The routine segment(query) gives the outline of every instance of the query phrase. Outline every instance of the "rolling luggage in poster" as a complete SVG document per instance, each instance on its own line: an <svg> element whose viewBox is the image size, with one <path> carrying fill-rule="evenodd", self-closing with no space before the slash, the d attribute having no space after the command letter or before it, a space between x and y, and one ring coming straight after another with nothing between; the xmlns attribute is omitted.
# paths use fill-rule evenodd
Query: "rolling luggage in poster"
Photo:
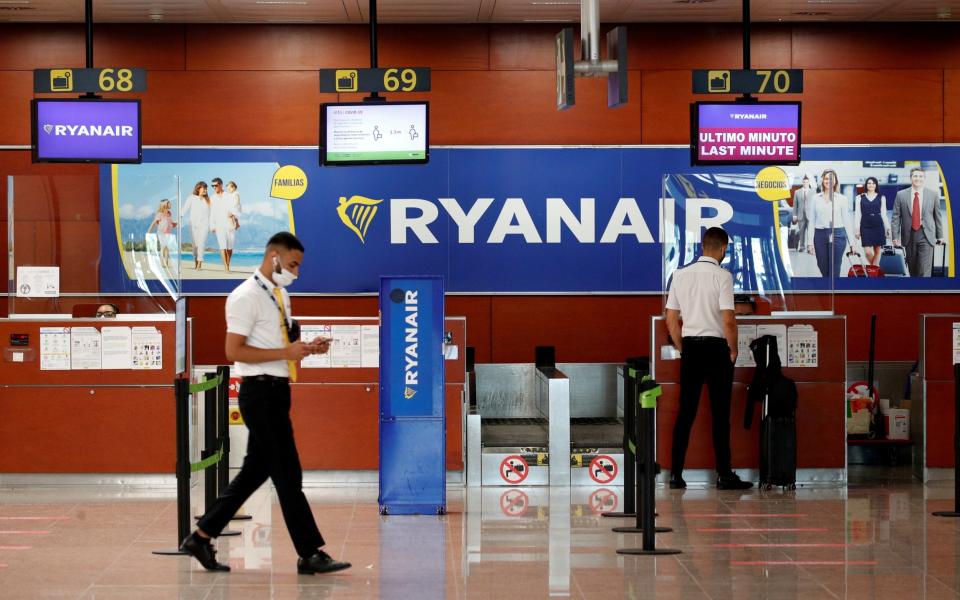
<svg viewBox="0 0 960 600"><path fill-rule="evenodd" d="M910 274L906 262L905 251L902 247L884 246L882 250L880 262L879 266L887 277L908 277Z"/></svg>
<svg viewBox="0 0 960 600"><path fill-rule="evenodd" d="M861 254L857 252L851 252L847 254L851 262L851 266L848 272L848 277L884 277L883 271L879 266L866 264ZM858 260L859 264L853 264L855 256Z"/></svg>
<svg viewBox="0 0 960 600"><path fill-rule="evenodd" d="M947 261L948 255L948 246L945 244L937 244L935 247L935 256L938 249L941 251L941 260L939 266L935 263L932 269L931 277L948 277L948 271Z"/></svg>

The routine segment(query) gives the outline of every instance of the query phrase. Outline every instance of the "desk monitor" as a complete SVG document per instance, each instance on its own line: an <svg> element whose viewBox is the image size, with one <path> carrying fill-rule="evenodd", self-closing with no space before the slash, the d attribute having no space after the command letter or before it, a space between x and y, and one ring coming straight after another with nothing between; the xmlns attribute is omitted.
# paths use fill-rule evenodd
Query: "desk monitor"
<svg viewBox="0 0 960 600"><path fill-rule="evenodd" d="M428 102L396 102L364 103L350 103L322 104L321 109L320 153L322 165L423 164L429 161Z"/></svg>

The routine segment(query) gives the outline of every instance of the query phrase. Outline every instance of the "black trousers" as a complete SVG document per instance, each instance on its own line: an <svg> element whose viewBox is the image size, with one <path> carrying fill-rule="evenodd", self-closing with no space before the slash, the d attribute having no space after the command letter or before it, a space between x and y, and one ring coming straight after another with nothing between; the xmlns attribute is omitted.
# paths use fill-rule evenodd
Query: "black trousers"
<svg viewBox="0 0 960 600"><path fill-rule="evenodd" d="M730 428L730 411L734 365L730 360L730 350L724 338L690 338L684 337L682 343L679 410L673 432L671 474L681 475L683 469L691 431L697 414L703 384L707 383L712 416L712 433L717 473L724 475L731 472Z"/></svg>
<svg viewBox="0 0 960 600"><path fill-rule="evenodd" d="M240 471L209 510L198 522L198 528L212 537L218 536L243 503L270 477L276 490L286 526L299 556L306 558L314 554L324 543L302 489L302 469L295 444L292 425L289 414L291 405L289 384L284 380L252 381L245 378L239 390L239 407L249 434L247 453Z"/></svg>

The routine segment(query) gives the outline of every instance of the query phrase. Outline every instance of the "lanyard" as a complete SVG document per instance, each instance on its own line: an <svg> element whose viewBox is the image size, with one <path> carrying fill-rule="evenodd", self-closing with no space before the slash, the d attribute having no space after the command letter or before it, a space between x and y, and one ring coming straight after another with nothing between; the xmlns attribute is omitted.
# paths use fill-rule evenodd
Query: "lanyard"
<svg viewBox="0 0 960 600"><path fill-rule="evenodd" d="M265 292L278 310L282 319L284 328L289 337L289 325L286 318L286 314L282 307L279 304L275 296L260 278L259 272L254 277L258 284Z"/></svg>

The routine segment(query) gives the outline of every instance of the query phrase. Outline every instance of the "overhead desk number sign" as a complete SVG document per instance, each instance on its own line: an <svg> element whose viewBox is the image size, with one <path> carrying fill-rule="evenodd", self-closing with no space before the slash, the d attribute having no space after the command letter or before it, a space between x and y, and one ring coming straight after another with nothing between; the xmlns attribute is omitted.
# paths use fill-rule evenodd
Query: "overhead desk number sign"
<svg viewBox="0 0 960 600"><path fill-rule="evenodd" d="M752 69L748 70L693 70L693 94L790 94L803 92L803 70L797 69Z"/></svg>
<svg viewBox="0 0 960 600"><path fill-rule="evenodd" d="M34 93L87 93L110 92L146 92L146 70L142 68L111 68L82 68L38 69L34 70Z"/></svg>
<svg viewBox="0 0 960 600"><path fill-rule="evenodd" d="M377 92L425 92L430 91L430 68L422 67L394 67L396 68L340 69L320 69L320 91L324 93Z"/></svg>

